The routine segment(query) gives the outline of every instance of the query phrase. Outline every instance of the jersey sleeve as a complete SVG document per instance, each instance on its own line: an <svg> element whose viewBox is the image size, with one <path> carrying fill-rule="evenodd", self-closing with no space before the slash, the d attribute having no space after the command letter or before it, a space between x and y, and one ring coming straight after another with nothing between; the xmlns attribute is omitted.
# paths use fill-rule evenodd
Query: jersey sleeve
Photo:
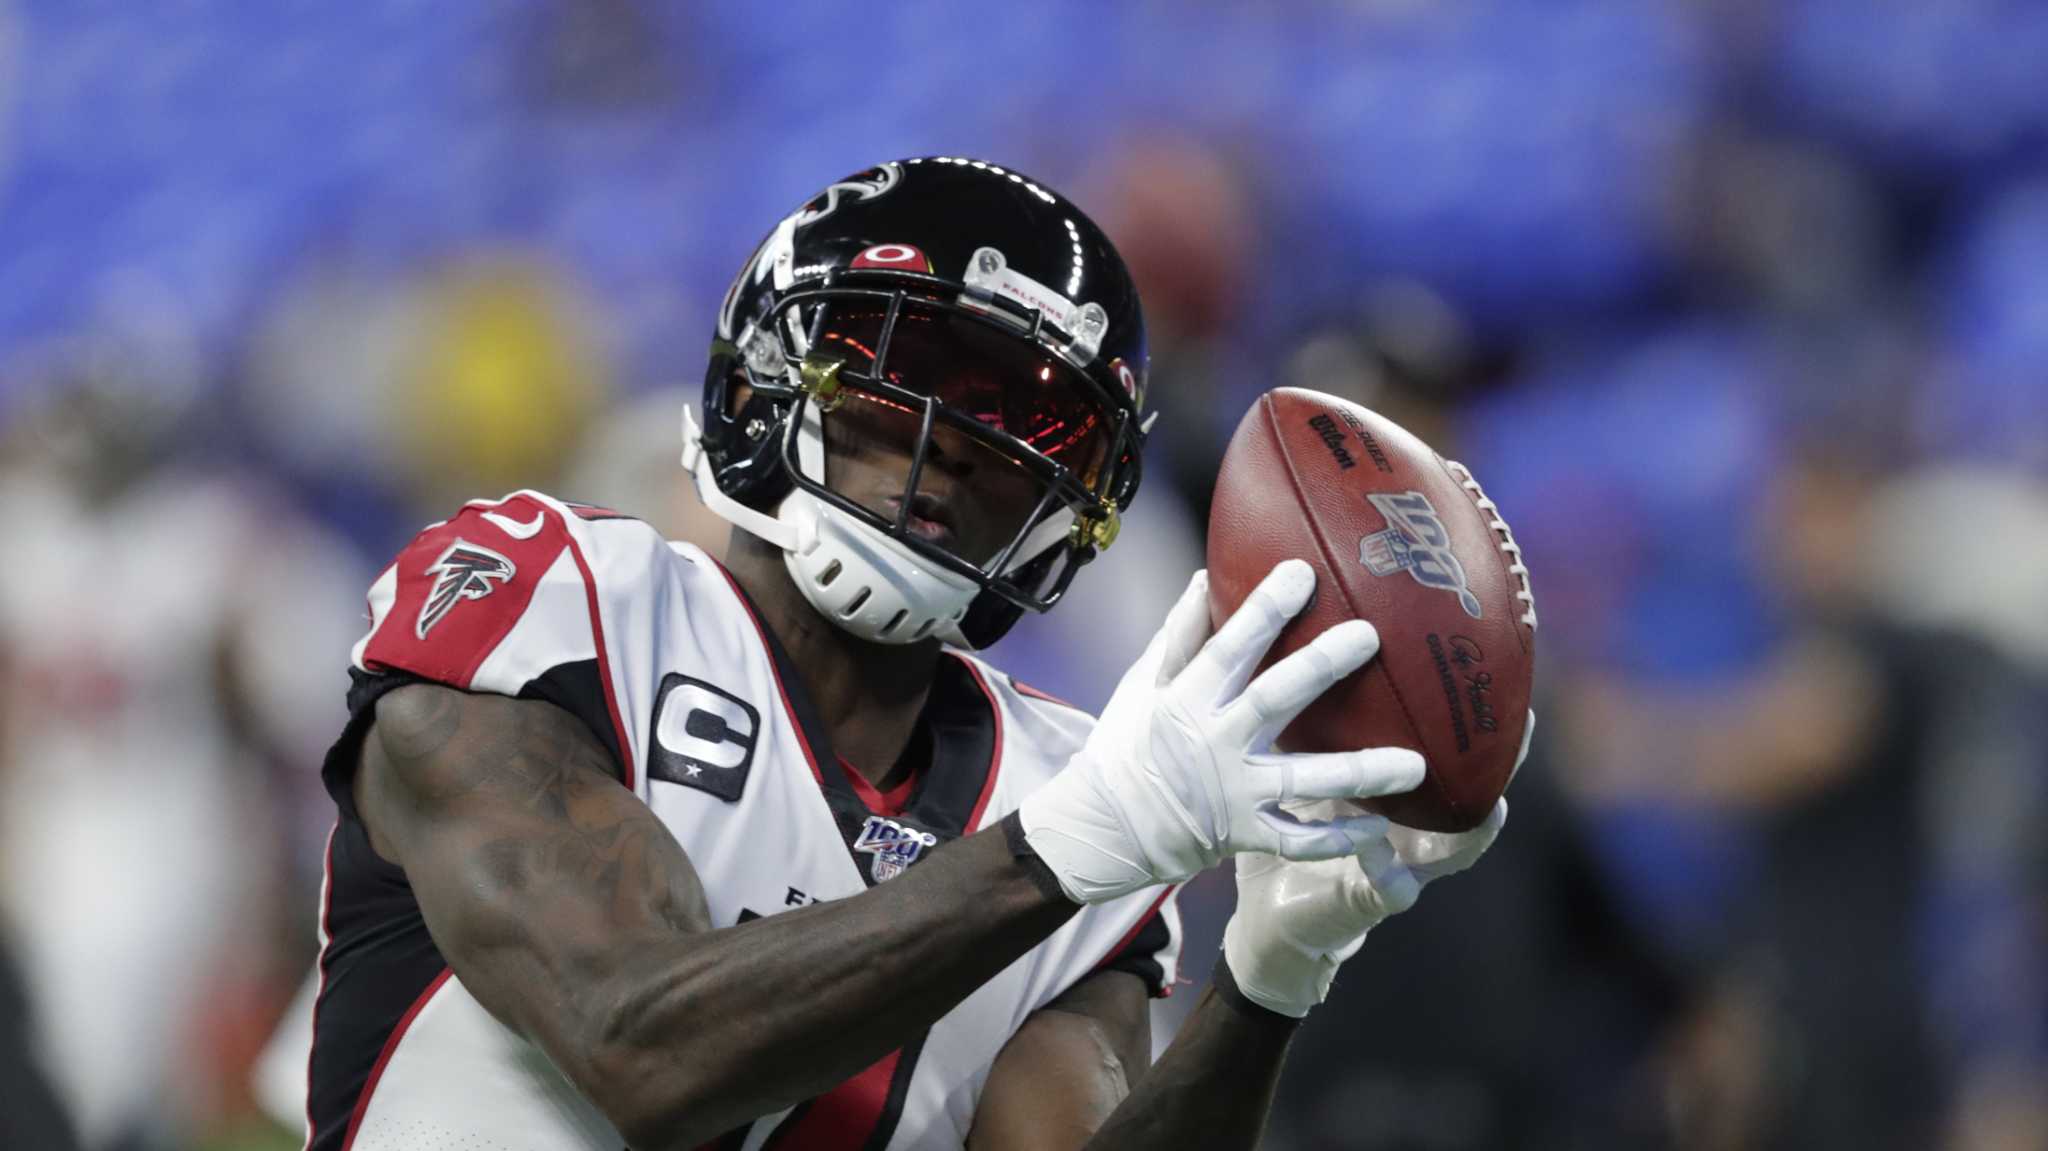
<svg viewBox="0 0 2048 1151"><path fill-rule="evenodd" d="M351 653L348 726L322 768L327 787L344 806L360 740L382 695L408 683L431 682L469 691L548 701L575 715L611 754L621 779L631 788L634 758L613 675L620 654L605 632L651 616L667 545L652 527L636 520L522 491L499 501L473 501L456 515L417 534L373 585L369 594L370 627Z"/></svg>

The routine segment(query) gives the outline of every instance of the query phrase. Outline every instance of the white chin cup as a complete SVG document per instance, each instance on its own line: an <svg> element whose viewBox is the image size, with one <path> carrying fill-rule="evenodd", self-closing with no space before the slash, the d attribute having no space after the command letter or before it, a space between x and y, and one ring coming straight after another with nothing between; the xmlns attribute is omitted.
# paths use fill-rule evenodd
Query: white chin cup
<svg viewBox="0 0 2048 1151"><path fill-rule="evenodd" d="M778 505L776 519L792 531L794 545L783 552L788 572L808 602L837 626L863 639L886 644L906 644L933 637L957 640L957 626L980 589L976 583L924 560L874 528L829 505L799 487Z"/></svg>

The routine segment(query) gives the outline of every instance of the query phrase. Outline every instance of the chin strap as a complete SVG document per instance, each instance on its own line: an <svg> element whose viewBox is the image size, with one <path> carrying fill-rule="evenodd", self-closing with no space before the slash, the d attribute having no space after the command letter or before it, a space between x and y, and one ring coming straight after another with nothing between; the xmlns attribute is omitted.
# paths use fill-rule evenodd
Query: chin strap
<svg viewBox="0 0 2048 1151"><path fill-rule="evenodd" d="M804 399L798 405L801 415L797 438L797 462L804 477L821 485L825 483L824 440L821 403Z"/></svg>
<svg viewBox="0 0 2048 1151"><path fill-rule="evenodd" d="M1000 574L1007 576L1017 571L1052 547L1065 540L1072 532L1076 517L1072 509L1063 507L1052 513L1030 530Z"/></svg>
<svg viewBox="0 0 2048 1151"><path fill-rule="evenodd" d="M801 488L787 494L772 515L746 506L720 490L693 410L685 406L683 417L684 450L681 458L707 508L741 529L779 548L794 584L814 608L843 629L877 643L907 643L931 637L963 643L957 627L979 590L974 582L941 569L907 551L879 531L832 508ZM805 423L799 429L799 455L807 470L814 465L822 477L823 453L815 405L806 405Z"/></svg>
<svg viewBox="0 0 2048 1151"><path fill-rule="evenodd" d="M685 404L682 413L683 449L680 462L693 479L699 498L708 509L738 527L787 552L798 550L801 544L795 527L773 516L749 507L725 494L716 483L715 470L702 446L702 432L691 406Z"/></svg>

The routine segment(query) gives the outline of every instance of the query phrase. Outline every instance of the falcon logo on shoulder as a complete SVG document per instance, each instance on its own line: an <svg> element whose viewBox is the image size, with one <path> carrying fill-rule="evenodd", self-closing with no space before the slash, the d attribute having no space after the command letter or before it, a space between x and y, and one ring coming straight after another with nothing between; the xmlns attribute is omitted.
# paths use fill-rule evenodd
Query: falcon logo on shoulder
<svg viewBox="0 0 2048 1151"><path fill-rule="evenodd" d="M415 634L421 640L460 602L482 598L516 575L516 566L499 552L457 538L426 571L436 576L435 582L422 607L416 622Z"/></svg>

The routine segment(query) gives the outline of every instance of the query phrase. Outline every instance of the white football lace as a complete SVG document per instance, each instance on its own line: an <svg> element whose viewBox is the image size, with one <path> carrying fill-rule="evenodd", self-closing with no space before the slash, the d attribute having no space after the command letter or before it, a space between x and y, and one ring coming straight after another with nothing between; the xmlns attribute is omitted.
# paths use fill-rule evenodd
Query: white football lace
<svg viewBox="0 0 2048 1151"><path fill-rule="evenodd" d="M1491 517L1489 527L1498 535L1500 550L1509 557L1507 571L1518 579L1520 586L1514 595L1526 606L1520 620L1533 629L1537 627L1537 616L1528 570L1522 559L1521 549L1514 539L1510 527L1500 515L1497 505L1485 494L1469 469L1457 461L1445 460L1445 465L1472 496L1480 510Z"/></svg>

